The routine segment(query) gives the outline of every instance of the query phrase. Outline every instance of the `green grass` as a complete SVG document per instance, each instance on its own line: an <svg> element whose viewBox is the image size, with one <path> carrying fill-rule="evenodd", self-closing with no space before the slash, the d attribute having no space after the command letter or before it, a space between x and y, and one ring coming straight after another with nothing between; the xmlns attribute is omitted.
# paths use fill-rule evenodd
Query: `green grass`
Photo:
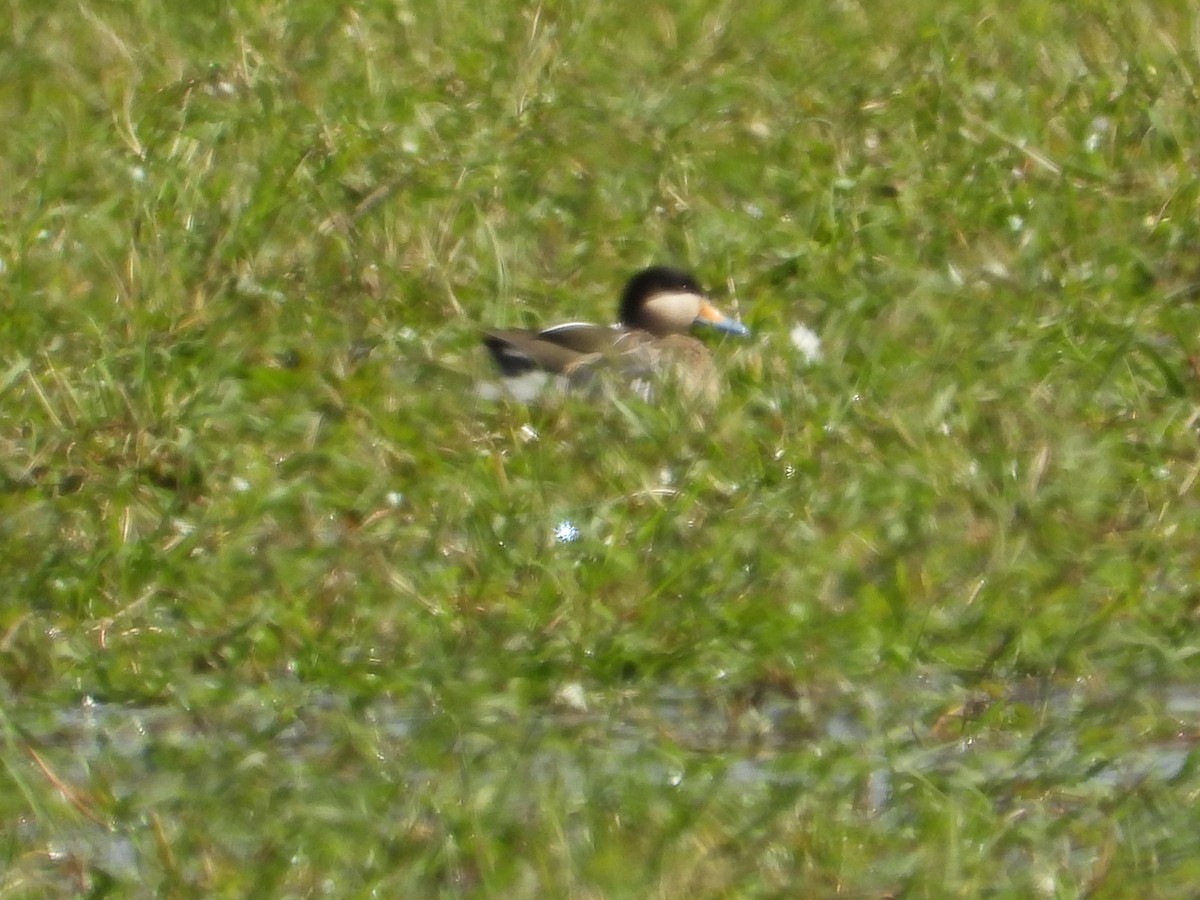
<svg viewBox="0 0 1200 900"><path fill-rule="evenodd" d="M633 4L585 0L477 13L460 4L80 4L11 2L0 39L0 471L0 896L1186 897L1200 878L1197 743L1200 354L1197 85L1200 20L1185 4L914 4L879 13L854 4ZM480 326L610 318L623 278L651 261L686 264L755 330L752 341L713 344L728 387L716 408L565 396L531 407L479 400ZM822 336L824 360L807 365L787 335L800 322ZM554 541L561 522L579 528L575 542Z"/></svg>

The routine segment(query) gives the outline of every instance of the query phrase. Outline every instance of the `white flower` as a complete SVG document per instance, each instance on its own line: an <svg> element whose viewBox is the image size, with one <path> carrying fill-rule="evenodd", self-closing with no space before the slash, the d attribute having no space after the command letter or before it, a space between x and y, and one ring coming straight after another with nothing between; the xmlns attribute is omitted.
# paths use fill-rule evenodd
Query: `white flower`
<svg viewBox="0 0 1200 900"><path fill-rule="evenodd" d="M822 357L821 341L817 334L802 324L798 324L790 330L790 339L792 343L808 363L814 363L820 361Z"/></svg>

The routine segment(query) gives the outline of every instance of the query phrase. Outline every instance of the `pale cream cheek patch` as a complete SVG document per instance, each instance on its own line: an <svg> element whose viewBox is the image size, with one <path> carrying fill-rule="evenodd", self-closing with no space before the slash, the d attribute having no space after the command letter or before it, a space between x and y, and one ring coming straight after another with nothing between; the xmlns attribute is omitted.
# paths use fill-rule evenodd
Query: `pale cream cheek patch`
<svg viewBox="0 0 1200 900"><path fill-rule="evenodd" d="M700 315L704 300L698 295L691 292L681 291L655 294L646 304L646 308L656 321L664 323L671 323L679 326L674 330L683 331Z"/></svg>

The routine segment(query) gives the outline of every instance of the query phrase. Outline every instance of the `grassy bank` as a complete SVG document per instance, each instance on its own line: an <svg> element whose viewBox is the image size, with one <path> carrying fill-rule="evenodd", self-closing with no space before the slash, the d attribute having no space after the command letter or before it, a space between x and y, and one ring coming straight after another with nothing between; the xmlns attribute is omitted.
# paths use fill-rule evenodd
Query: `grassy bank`
<svg viewBox="0 0 1200 900"><path fill-rule="evenodd" d="M301 2L172 6L11 2L0 39L0 110L9 127L0 170L0 488L0 896L579 896L1184 896L1200 878L1197 832L1197 457L1197 19L1183 4L1101 3L868 12L856 5L567 3L479 13L448 4ZM755 331L750 342L712 342L728 388L714 409L693 409L680 397L553 398L534 407L479 399L480 326L610 318L624 277L655 260L686 265ZM821 336L822 358L811 362L788 339L798 323Z"/></svg>

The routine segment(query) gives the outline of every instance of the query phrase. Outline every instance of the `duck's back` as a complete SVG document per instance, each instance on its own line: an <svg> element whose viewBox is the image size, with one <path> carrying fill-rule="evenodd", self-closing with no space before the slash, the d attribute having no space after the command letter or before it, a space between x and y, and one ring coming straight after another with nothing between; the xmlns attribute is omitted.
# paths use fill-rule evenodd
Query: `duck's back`
<svg viewBox="0 0 1200 900"><path fill-rule="evenodd" d="M576 322L556 326L539 331L531 329L491 329L484 332L483 341L504 376L510 377L534 370L541 370L556 373L566 373L595 356L609 353L621 333L613 329L589 323Z"/></svg>

